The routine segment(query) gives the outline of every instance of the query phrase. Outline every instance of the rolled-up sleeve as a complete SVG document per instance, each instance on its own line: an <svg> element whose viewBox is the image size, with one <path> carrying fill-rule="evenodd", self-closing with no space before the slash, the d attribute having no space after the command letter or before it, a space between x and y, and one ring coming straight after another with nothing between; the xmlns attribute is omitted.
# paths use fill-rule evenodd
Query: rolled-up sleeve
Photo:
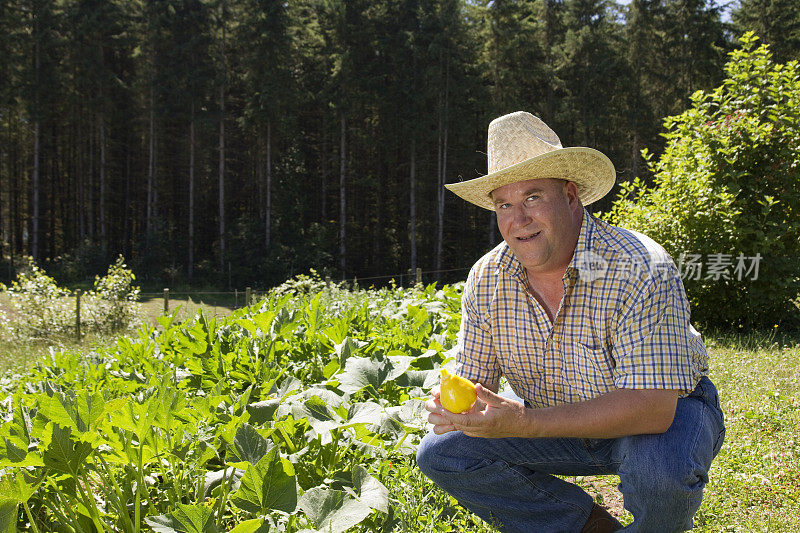
<svg viewBox="0 0 800 533"><path fill-rule="evenodd" d="M487 278L485 271L477 264L471 271L466 283L464 293L462 297L462 314L461 323L456 350L456 373L474 382L479 382L487 386L498 386L501 372L492 340L490 320L488 310L496 283Z"/></svg>
<svg viewBox="0 0 800 533"><path fill-rule="evenodd" d="M611 352L615 362L614 381L616 387L636 389L674 389L687 393L692 391L702 375L707 372L707 358L704 345L699 334L690 324L689 306L682 283L676 269L669 268L643 277L640 282L632 285L632 289L617 315L611 336L613 347Z"/></svg>

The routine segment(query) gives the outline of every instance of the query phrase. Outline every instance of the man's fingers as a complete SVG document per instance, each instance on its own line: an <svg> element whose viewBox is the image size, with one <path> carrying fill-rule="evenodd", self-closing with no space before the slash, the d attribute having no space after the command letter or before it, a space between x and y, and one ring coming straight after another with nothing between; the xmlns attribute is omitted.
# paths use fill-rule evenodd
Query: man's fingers
<svg viewBox="0 0 800 533"><path fill-rule="evenodd" d="M478 398L487 404L493 407L498 407L502 405L505 399L497 394L488 389L484 388L481 384L476 384L475 390Z"/></svg>

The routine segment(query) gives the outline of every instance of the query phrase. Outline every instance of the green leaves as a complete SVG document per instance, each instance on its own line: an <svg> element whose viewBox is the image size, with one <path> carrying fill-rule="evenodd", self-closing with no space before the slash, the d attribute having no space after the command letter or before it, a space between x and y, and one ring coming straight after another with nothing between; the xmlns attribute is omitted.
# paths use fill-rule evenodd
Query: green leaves
<svg viewBox="0 0 800 533"><path fill-rule="evenodd" d="M340 490L323 487L315 487L305 492L298 505L316 525L320 532L340 533L359 523L371 513L373 509L386 513L388 509L388 491L385 486L367 473L366 469L357 464L353 472L353 482L355 491L347 489Z"/></svg>
<svg viewBox="0 0 800 533"><path fill-rule="evenodd" d="M230 449L233 461L240 462L246 462L255 465L266 455L271 446L264 437L259 434L257 430L250 425L245 423L238 429L234 438L234 448Z"/></svg>
<svg viewBox="0 0 800 533"><path fill-rule="evenodd" d="M702 324L740 328L771 327L779 316L786 325L800 325L795 303L800 264L786 259L800 255L800 166L800 71L797 63L777 64L766 46L760 45L752 33L744 35L725 68L726 78L713 90L694 93L691 106L682 113L664 120L666 145L661 158L648 160L649 169L654 175L654 187L644 190L639 184L624 187L608 218L612 223L646 233L662 243L678 264L681 254L699 256L699 265L681 273L692 310L692 320ZM759 276L746 275L744 271L759 256ZM732 263L728 269L713 260L724 257ZM709 271L713 266L726 272L722 279ZM746 262L737 265L739 256Z"/></svg>
<svg viewBox="0 0 800 533"><path fill-rule="evenodd" d="M457 331L459 290L448 288L446 294L387 292L363 302L329 302L322 296L302 300L274 299L279 308L248 309L220 321L199 316L185 323L165 319L163 331L143 330L137 339L121 339L112 349L90 356L55 351L50 361L34 368L5 404L11 408L0 428L0 526L15 523L27 500L34 520L42 520L42 509L86 531L110 525L126 533L144 525L158 532L207 532L230 530L240 533L296 530L312 526L322 531L341 531L361 523L376 526L380 513L391 513L387 489L367 471L386 471L380 462L410 452L424 431L418 398L432 382L448 341L443 337L433 341L431 331ZM416 348L406 348L411 335Z"/></svg>
<svg viewBox="0 0 800 533"><path fill-rule="evenodd" d="M177 509L168 515L162 515L154 517L147 517L144 521L155 531L161 533L217 533L218 530L213 520L214 516L213 510L211 507L201 504L190 505L184 504L178 504Z"/></svg>
<svg viewBox="0 0 800 533"><path fill-rule="evenodd" d="M256 513L266 514L273 510L278 510L286 512L293 512L297 506L297 488L294 468L290 462L279 455L277 447L273 447L254 465L248 465L239 488L231 497L231 501L238 507L244 510Z"/></svg>
<svg viewBox="0 0 800 533"><path fill-rule="evenodd" d="M346 364L343 373L336 376L340 383L339 388L345 392L352 394L365 388L373 396L379 396L379 390L384 384L397 378L403 374L410 364L409 360L374 359L365 357L351 357Z"/></svg>

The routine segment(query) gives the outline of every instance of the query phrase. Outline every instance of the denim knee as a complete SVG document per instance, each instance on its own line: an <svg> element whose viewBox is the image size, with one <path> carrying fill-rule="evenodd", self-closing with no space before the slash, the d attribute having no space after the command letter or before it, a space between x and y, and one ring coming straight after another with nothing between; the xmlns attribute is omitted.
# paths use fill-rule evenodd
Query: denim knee
<svg viewBox="0 0 800 533"><path fill-rule="evenodd" d="M416 454L417 467L428 477L431 478L431 474L437 470L437 466L439 462L436 457L438 444L436 435L428 432L419 444Z"/></svg>
<svg viewBox="0 0 800 533"><path fill-rule="evenodd" d="M660 501L664 502L684 498L692 493L701 492L708 481L708 473L706 467L697 463L691 456L671 456L667 457L662 454L645 453L630 455L619 469L622 492L634 492L650 501L656 502Z"/></svg>

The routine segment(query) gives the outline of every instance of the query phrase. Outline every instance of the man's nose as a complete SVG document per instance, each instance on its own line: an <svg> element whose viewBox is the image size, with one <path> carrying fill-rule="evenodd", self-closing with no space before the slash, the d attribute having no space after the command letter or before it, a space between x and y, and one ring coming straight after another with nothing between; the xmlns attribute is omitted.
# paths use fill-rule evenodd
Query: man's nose
<svg viewBox="0 0 800 533"><path fill-rule="evenodd" d="M514 214L513 222L516 227L523 227L529 224L531 220L531 218L526 209L522 206L514 206Z"/></svg>

